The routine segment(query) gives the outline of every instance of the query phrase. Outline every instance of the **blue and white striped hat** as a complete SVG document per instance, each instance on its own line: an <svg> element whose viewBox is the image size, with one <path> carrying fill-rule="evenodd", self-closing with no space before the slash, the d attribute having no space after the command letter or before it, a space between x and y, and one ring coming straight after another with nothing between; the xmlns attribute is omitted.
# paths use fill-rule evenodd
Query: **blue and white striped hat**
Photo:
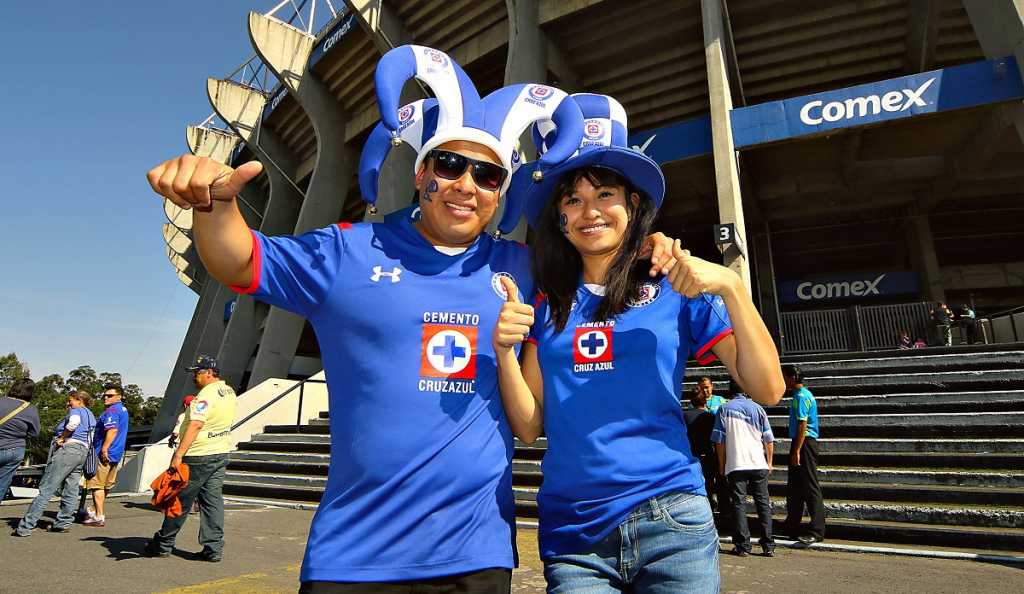
<svg viewBox="0 0 1024 594"><path fill-rule="evenodd" d="M532 124L546 122L560 131L561 140L552 139L545 154L531 167L531 171L543 172L571 155L578 148L583 132L583 117L578 104L557 88L539 84L516 84L499 89L482 99L465 71L444 52L423 46L407 45L392 49L382 57L376 68L375 82L381 121L371 133L364 147L359 166L359 182L364 200L373 205L377 200L379 172L392 146L407 142L417 153L414 175L429 151L444 143L455 140L476 142L492 149L509 172L500 191L505 194L511 182L512 174L522 165L517 139ZM414 76L430 87L437 98L417 101L398 108L403 85ZM498 229L506 233L514 228L523 208L506 200L505 212Z"/></svg>
<svg viewBox="0 0 1024 594"><path fill-rule="evenodd" d="M665 192L665 180L660 167L647 156L628 147L627 117L623 106L611 96L589 93L578 93L570 96L580 107L584 117L584 130L577 149L570 158L545 171L542 179L536 180L532 174L532 164L519 168L514 174L508 194L511 202L521 205L530 225L535 228L545 205L550 201L563 175L569 171L590 166L597 166L613 170L627 179L639 190L652 200L656 208L660 208ZM562 140L563 129L548 120L534 124L533 137L542 161L547 151Z"/></svg>

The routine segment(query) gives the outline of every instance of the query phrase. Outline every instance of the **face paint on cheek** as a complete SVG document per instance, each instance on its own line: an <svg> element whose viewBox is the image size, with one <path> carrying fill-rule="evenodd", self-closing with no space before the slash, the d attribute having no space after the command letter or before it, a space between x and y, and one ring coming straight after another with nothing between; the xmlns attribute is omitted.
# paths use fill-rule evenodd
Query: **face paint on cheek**
<svg viewBox="0 0 1024 594"><path fill-rule="evenodd" d="M423 193L422 198L423 200L429 202L433 200L431 194L438 191L438 184L436 180L431 180L428 184Z"/></svg>
<svg viewBox="0 0 1024 594"><path fill-rule="evenodd" d="M559 219L559 229L563 234L567 234L568 217L565 213L561 213Z"/></svg>

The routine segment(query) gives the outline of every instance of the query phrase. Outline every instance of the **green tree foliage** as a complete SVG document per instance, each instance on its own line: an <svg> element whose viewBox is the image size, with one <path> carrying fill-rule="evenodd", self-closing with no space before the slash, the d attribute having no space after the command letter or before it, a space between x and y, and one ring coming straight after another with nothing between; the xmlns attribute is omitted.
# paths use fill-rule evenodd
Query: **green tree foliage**
<svg viewBox="0 0 1024 594"><path fill-rule="evenodd" d="M161 397L146 398L139 386L133 383L124 384L122 374L115 372L97 373L90 365L82 365L68 372L66 378L58 374L51 374L37 380L32 404L39 410L41 428L40 435L28 441L27 452L31 463L45 462L53 436L53 430L67 413L67 396L71 391L83 390L95 399L90 408L96 416L102 413L103 405L101 395L104 385L113 384L122 386L122 400L129 413L130 430L152 425L157 417L162 401ZM4 394L13 381L22 377L30 377L29 368L18 359L14 352L0 358L0 394Z"/></svg>
<svg viewBox="0 0 1024 594"><path fill-rule="evenodd" d="M4 356L0 357L0 395L6 395L7 391L14 381L31 375L27 366L19 360L16 354L12 352Z"/></svg>

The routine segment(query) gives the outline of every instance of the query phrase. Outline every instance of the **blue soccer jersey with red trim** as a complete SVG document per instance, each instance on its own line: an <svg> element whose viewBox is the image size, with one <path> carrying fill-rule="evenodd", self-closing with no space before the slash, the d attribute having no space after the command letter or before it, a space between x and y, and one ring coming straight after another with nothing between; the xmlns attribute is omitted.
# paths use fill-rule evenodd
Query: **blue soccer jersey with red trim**
<svg viewBox="0 0 1024 594"><path fill-rule="evenodd" d="M379 224L338 225L294 237L267 237L254 232L253 285L235 289L308 318L318 336L329 389L331 460L326 489L312 524L301 573L302 581L389 581L421 579L514 565L514 516L510 463L514 447L500 399L491 335L505 295L499 277L510 274L527 297L533 290L526 247L483 235L461 255L449 256L435 250L404 215Z"/></svg>
<svg viewBox="0 0 1024 594"><path fill-rule="evenodd" d="M585 552L621 524L635 507L650 498L671 492L705 493L700 465L691 452L679 400L687 359L693 358L704 364L715 360L711 348L733 331L722 298L705 294L691 300L674 291L667 279L646 282L625 312L609 321L591 320L602 297L581 285L564 331L555 333L546 301L538 300L531 342L535 341L544 384L544 426L549 445L543 461L544 480L538 495L541 557Z"/></svg>

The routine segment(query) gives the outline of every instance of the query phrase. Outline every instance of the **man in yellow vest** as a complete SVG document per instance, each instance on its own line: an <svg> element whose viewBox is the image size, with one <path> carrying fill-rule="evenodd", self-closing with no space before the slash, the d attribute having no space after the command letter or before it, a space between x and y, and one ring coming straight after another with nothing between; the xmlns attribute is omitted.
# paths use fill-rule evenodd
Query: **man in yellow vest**
<svg viewBox="0 0 1024 594"><path fill-rule="evenodd" d="M178 429L179 442L169 466L174 469L185 462L189 469L189 482L179 497L183 509L188 511L197 497L200 504L200 520L199 541L203 548L196 558L204 561L219 562L222 558L224 539L224 509L222 489L230 452L232 448L231 431L236 409L236 393L221 379L217 362L212 356L199 356L194 366L186 369L194 373L194 381L199 391L190 404ZM165 517L163 524L146 546L145 555L153 557L168 557L172 551L176 536L187 519L188 513L175 518Z"/></svg>

